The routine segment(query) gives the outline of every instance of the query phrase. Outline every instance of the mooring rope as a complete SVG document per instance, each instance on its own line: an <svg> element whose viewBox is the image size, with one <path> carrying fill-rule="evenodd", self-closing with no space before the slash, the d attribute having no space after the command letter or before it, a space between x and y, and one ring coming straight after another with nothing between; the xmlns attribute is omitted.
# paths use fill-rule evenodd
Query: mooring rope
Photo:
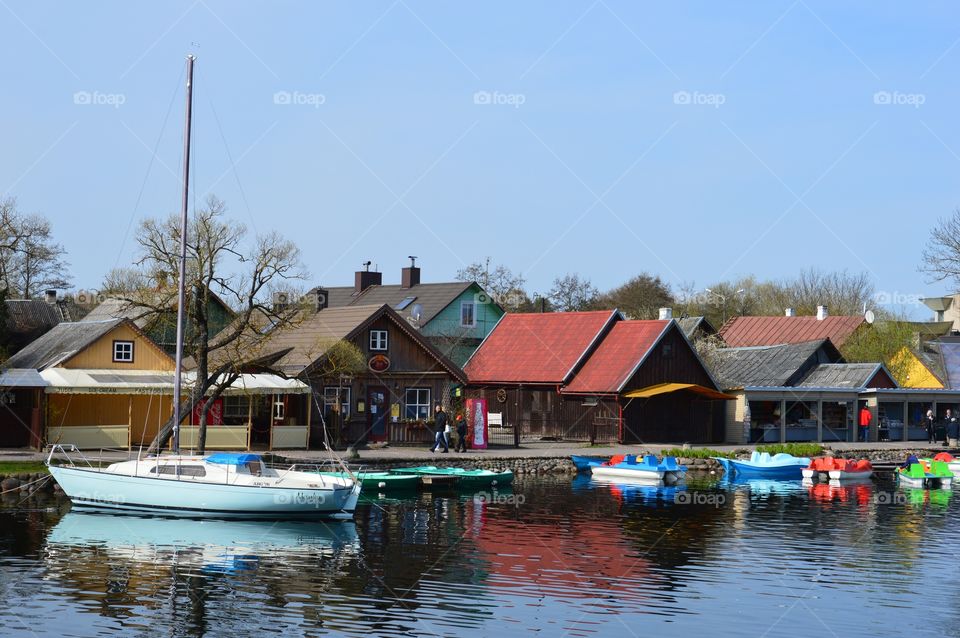
<svg viewBox="0 0 960 638"><path fill-rule="evenodd" d="M46 476L27 483L19 485L15 488L7 490L0 491L0 496L9 493L21 490L21 488L28 487L31 485L44 482L53 478L53 477L50 473Z"/></svg>

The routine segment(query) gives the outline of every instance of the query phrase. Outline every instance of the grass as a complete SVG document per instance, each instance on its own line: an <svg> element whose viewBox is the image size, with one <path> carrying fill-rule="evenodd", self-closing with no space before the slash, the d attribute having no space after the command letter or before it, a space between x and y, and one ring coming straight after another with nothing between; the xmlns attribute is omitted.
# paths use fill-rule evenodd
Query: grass
<svg viewBox="0 0 960 638"><path fill-rule="evenodd" d="M824 450L823 446L815 443L788 443L784 444L777 444L757 446L757 452L766 452L772 455L779 453L784 453L799 457L812 457L820 455Z"/></svg>
<svg viewBox="0 0 960 638"><path fill-rule="evenodd" d="M11 474L32 473L46 472L48 470L43 462L27 462L13 461L11 462L0 462L0 474L7 475Z"/></svg>
<svg viewBox="0 0 960 638"><path fill-rule="evenodd" d="M723 452L707 448L694 448L690 449L672 448L661 450L661 456L670 456L694 459L702 459L714 457L732 458L735 454L731 452Z"/></svg>

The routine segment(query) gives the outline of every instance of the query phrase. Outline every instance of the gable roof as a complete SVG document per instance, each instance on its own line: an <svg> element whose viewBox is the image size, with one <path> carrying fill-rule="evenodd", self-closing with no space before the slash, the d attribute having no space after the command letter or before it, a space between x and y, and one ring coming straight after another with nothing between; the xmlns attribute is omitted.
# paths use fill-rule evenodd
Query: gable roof
<svg viewBox="0 0 960 638"><path fill-rule="evenodd" d="M834 362L840 360L840 354L827 338L798 344L783 344L771 346L754 346L735 348L725 348L717 350L714 371L722 389L752 386L757 387L781 387L791 385L800 380L807 366L812 364Z"/></svg>
<svg viewBox="0 0 960 638"><path fill-rule="evenodd" d="M422 309L420 325L426 325L444 309L471 287L476 287L478 293L483 292L483 288L474 282L463 282L453 282L420 284L406 289L399 284L370 286L360 293L356 293L353 286L326 288L327 292L328 309L351 306L388 305L406 319L410 314L414 305L419 304ZM416 298L399 311L396 306L409 297ZM310 292L317 292L317 287Z"/></svg>
<svg viewBox="0 0 960 638"><path fill-rule="evenodd" d="M127 302L119 298L113 297L108 297L92 309L81 321L84 322L98 322L107 321L115 319L129 319L139 327L142 328L147 324L147 317L141 316L147 309L138 308Z"/></svg>
<svg viewBox="0 0 960 638"><path fill-rule="evenodd" d="M716 328L703 316L692 316L690 317L682 317L677 320L678 325L688 339L692 339L698 329L702 330L709 335L717 334Z"/></svg>
<svg viewBox="0 0 960 638"><path fill-rule="evenodd" d="M124 321L119 319L97 322L65 322L59 324L24 348L5 362L5 366L13 368L29 368L40 370L57 365L73 357L102 336L110 332Z"/></svg>
<svg viewBox="0 0 960 638"><path fill-rule="evenodd" d="M289 376L298 376L306 373L321 360L329 347L338 341L353 339L377 319L386 316L406 335L437 360L444 369L460 381L466 381L462 370L445 357L405 319L388 305L361 305L336 308L327 308L318 312L309 311L294 325L282 328L269 338L267 349L281 355L270 367Z"/></svg>
<svg viewBox="0 0 960 638"><path fill-rule="evenodd" d="M464 369L471 383L525 383L564 384L609 327L621 317L618 310L550 313L506 314L467 362Z"/></svg>
<svg viewBox="0 0 960 638"><path fill-rule="evenodd" d="M843 388L864 389L881 372L892 383L893 387L897 387L896 382L882 363L823 363L815 366L797 386L802 387L825 388Z"/></svg>
<svg viewBox="0 0 960 638"><path fill-rule="evenodd" d="M570 382L563 390L574 393L619 393L634 374L650 352L674 322L667 320L624 320L615 323Z"/></svg>
<svg viewBox="0 0 960 638"><path fill-rule="evenodd" d="M58 303L49 303L41 299L9 299L4 301L8 316L7 329L14 333L28 333L38 330L49 330L65 319Z"/></svg>
<svg viewBox="0 0 960 638"><path fill-rule="evenodd" d="M813 316L766 316L762 317L744 316L731 318L721 328L719 334L730 347L766 346L780 344L795 344L820 339L830 339L836 348L841 348L846 341L866 320L861 316L828 316L821 320Z"/></svg>

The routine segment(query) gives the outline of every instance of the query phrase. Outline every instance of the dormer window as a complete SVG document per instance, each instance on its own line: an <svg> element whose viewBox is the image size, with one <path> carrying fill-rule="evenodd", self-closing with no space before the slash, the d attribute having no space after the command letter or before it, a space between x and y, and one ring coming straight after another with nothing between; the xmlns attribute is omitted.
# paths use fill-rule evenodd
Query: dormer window
<svg viewBox="0 0 960 638"><path fill-rule="evenodd" d="M388 348L388 332L385 330L371 330L370 333L369 349L372 351L386 351Z"/></svg>
<svg viewBox="0 0 960 638"><path fill-rule="evenodd" d="M134 341L118 341L113 341L113 362L124 363L132 363L134 360Z"/></svg>

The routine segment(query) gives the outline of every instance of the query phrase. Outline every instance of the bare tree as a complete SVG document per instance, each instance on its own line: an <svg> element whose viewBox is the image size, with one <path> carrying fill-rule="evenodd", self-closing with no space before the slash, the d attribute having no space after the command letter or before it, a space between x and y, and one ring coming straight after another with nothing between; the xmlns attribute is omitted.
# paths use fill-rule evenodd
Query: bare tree
<svg viewBox="0 0 960 638"><path fill-rule="evenodd" d="M188 294L184 353L191 358L196 377L192 390L182 406L181 414L189 414L200 403L208 407L201 410L197 446L202 454L205 449L207 412L222 392L234 382L245 368L260 363L266 353L272 329L288 324L296 315L296 308L274 308L266 294L270 287L285 280L305 279L298 246L274 233L256 237L251 245L244 245L246 230L243 225L226 218L226 205L211 195L203 208L193 215L187 235L187 274L185 284ZM160 283L156 286L140 290L122 297L144 317L158 316L162 319L176 308L176 287L165 282L175 282L179 255L179 217L174 215L165 220L147 219L140 226L137 237L142 255L137 263L146 278ZM216 335L212 334L208 309L215 293L236 311L236 316L229 326ZM169 440L175 425L171 416L150 445L149 452L155 452Z"/></svg>
<svg viewBox="0 0 960 638"><path fill-rule="evenodd" d="M527 296L524 290L525 279L520 273L515 273L503 264L491 266L491 258L487 257L484 262L476 262L458 271L455 278L459 281L472 281L477 283L505 309L509 311L516 311L523 303Z"/></svg>
<svg viewBox="0 0 960 638"><path fill-rule="evenodd" d="M929 240L922 253L920 271L926 273L932 282L951 281L955 286L960 287L960 209L956 209L949 218L940 218L931 231Z"/></svg>
<svg viewBox="0 0 960 638"><path fill-rule="evenodd" d="M577 274L569 274L556 278L550 291L548 297L557 311L578 311L591 309L596 303L599 293L597 289L588 279Z"/></svg>
<svg viewBox="0 0 960 638"><path fill-rule="evenodd" d="M69 286L69 279L66 274L68 264L63 260L66 250L53 240L52 227L49 220L39 215L23 215L18 211L15 198L0 200L0 287L7 289L12 296L28 299L47 288L63 288Z"/></svg>

